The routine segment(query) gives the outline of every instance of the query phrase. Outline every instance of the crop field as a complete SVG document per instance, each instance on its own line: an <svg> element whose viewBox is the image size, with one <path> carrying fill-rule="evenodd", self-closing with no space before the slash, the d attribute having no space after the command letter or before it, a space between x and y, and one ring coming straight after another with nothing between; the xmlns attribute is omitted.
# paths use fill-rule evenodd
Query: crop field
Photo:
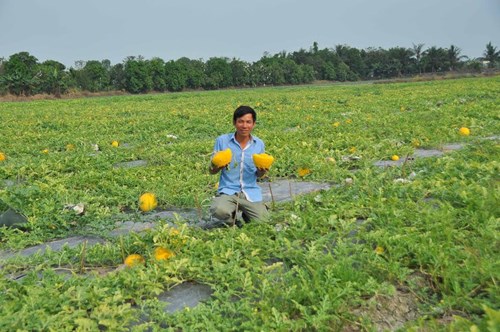
<svg viewBox="0 0 500 332"><path fill-rule="evenodd" d="M237 105L251 105L257 112L257 124L253 133L266 143L266 151L276 159L265 181L288 179L332 184L330 189L294 197L292 201L272 204L269 222L250 222L241 228L231 227L206 230L189 226L187 219L175 218L173 227L163 219L152 230L107 239L104 243L51 250L28 256L0 256L0 331L375 331L379 330L448 331L497 331L500 327L500 248L499 191L500 76L410 83L306 86L0 103L0 189L0 210L15 209L29 220L23 229L0 227L0 252L14 252L39 244L76 235L101 235L115 227L117 221L132 220L140 224L148 214L139 210L138 199L144 192L154 193L159 203L155 211L189 208L207 212L219 178L207 172L216 136L233 131L232 114ZM210 286L212 295L197 306L167 313L158 295L186 282ZM435 157L410 159L416 150L441 150L450 143L460 148ZM140 254L145 262L129 267L122 263L129 254ZM392 167L380 167L375 164L399 156L400 163ZM155 248L168 248L167 259L155 259ZM75 204L82 204L84 213L75 213ZM128 162L137 162L137 167L121 167ZM11 276L25 274L19 281ZM459 129L469 128L469 136Z"/></svg>

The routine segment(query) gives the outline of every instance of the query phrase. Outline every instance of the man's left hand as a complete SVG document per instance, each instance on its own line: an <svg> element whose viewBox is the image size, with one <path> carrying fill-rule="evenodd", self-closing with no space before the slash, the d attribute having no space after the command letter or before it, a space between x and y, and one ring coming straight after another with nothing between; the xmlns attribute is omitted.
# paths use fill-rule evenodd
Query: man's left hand
<svg viewBox="0 0 500 332"><path fill-rule="evenodd" d="M261 178L262 177L269 171L269 169L261 168L257 168L257 177Z"/></svg>

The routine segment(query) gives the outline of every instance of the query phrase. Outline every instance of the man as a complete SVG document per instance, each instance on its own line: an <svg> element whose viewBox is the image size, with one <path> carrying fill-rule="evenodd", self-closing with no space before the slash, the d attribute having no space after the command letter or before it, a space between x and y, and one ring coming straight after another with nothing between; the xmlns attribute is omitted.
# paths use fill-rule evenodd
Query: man
<svg viewBox="0 0 500 332"><path fill-rule="evenodd" d="M220 177L217 195L212 202L210 209L212 216L229 224L235 223L236 213L241 209L243 218L247 222L251 220L265 220L268 216L268 211L266 206L262 201L262 192L260 187L257 183L257 178L264 176L268 170L266 169L257 169L252 158L253 154L265 153L265 146L262 140L251 134L256 122L257 114L250 106L240 106L235 111L233 115L233 124L236 130L234 133L226 134L217 137L214 147L214 154L223 150L230 149L232 154L231 162L223 167L218 167L212 163L209 170L212 175L221 172Z"/></svg>

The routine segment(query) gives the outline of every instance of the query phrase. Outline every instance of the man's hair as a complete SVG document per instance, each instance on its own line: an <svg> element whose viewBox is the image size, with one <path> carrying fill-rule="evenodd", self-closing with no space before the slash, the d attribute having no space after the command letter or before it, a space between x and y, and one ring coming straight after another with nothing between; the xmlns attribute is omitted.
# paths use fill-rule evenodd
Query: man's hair
<svg viewBox="0 0 500 332"><path fill-rule="evenodd" d="M257 116L255 110L249 106L239 106L235 111L233 115L233 123L235 123L237 119L247 114L252 114L253 121L256 122Z"/></svg>

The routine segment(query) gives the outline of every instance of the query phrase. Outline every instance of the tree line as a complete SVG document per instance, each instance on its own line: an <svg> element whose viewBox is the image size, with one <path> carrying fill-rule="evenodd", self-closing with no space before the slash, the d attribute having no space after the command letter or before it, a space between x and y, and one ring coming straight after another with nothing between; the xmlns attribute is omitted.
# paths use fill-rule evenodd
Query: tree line
<svg viewBox="0 0 500 332"><path fill-rule="evenodd" d="M68 68L58 61L48 60L40 63L36 57L26 52L21 52L11 55L8 59L0 58L0 94L26 95L26 96L43 93L57 96L72 91L104 92L118 90L136 94L141 93L170 91L175 92L191 89L200 89L211 90L232 87L251 87L271 85L283 85L311 83L316 80L337 81L349 81L383 79L412 76L429 73L441 73L451 71L479 72L486 67L500 69L500 51L489 42L486 46L482 58L470 59L462 54L459 47L452 45L448 48L436 47L424 48L424 44L413 44L412 48L396 47L387 49L379 48L359 49L345 45L338 45L333 48L320 49L315 41L309 50L303 49L291 53L283 51L273 55L267 53L256 62L251 63L234 58L212 57L206 61L194 60L184 57L177 60L166 61L157 57L148 60L140 56L128 56L123 62L114 65L108 60L77 61L74 67Z"/></svg>

